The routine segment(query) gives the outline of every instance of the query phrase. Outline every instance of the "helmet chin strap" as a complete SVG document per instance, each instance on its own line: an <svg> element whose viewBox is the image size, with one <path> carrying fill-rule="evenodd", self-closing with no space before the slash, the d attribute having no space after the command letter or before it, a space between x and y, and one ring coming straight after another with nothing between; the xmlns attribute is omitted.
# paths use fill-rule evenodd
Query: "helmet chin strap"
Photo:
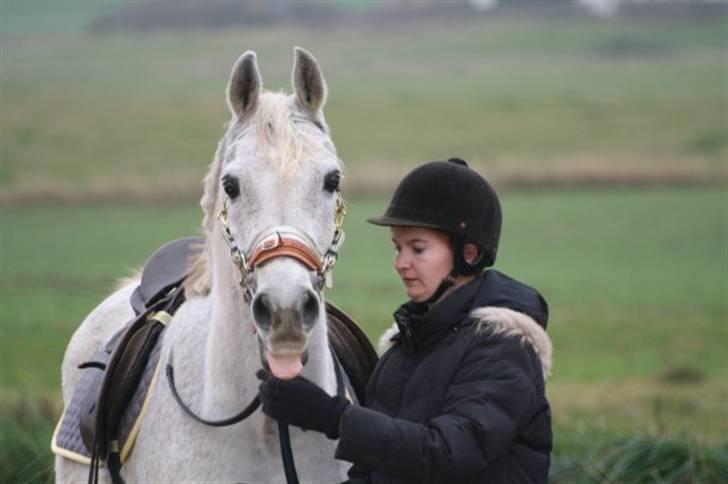
<svg viewBox="0 0 728 484"><path fill-rule="evenodd" d="M472 264L466 261L464 253L465 239L459 235L451 235L451 244L453 255L453 267L448 275L443 279L438 287L431 297L423 303L429 306L437 302L443 295L446 291L456 284L458 277L465 276L474 275L481 271L486 264L484 258L483 251L480 251L479 257Z"/></svg>
<svg viewBox="0 0 728 484"><path fill-rule="evenodd" d="M438 287L431 297L427 299L424 303L429 306L437 302L447 290L453 286L456 282L456 278L458 275L453 268L449 274L443 279Z"/></svg>

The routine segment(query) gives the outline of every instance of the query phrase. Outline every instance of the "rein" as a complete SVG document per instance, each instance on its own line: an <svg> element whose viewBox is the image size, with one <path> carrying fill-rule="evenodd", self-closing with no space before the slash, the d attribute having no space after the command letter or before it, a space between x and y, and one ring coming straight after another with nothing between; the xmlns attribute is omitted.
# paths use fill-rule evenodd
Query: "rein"
<svg viewBox="0 0 728 484"><path fill-rule="evenodd" d="M198 415L187 405L184 402L177 391L174 380L174 371L171 363L167 363L166 368L166 374L169 387L173 397L182 410L189 416L198 422L208 426L217 427L223 427L232 425L242 421L254 413L259 407L261 403L258 395L239 413L230 417L218 420L208 420ZM170 361L173 355L170 352Z"/></svg>
<svg viewBox="0 0 728 484"><path fill-rule="evenodd" d="M185 413L196 421L205 425L213 427L223 427L233 425L244 420L254 413L260 406L261 402L258 393L254 398L242 411L235 415L230 417L218 420L208 420L196 414L184 402L181 398L176 388L174 381L173 366L169 362L166 367L166 375L170 390L176 402ZM279 440L281 451L281 456L287 483L290 484L298 484L298 479L290 441L290 436L288 427L285 423L278 422ZM170 352L170 361L172 356Z"/></svg>
<svg viewBox="0 0 728 484"><path fill-rule="evenodd" d="M239 248L230 229L228 215L229 197L225 197L222 209L218 212L217 216L223 227L223 235L230 248L232 258L240 273L239 283L243 290L245 303L250 304L253 297L252 282L255 269L258 265L278 257L290 257L301 263L310 270L315 271L318 277L317 291L320 297L324 287L332 287L331 272L338 257L338 252L343 241L343 221L346 214L346 208L340 191L336 191L335 231L330 246L322 257L310 237L292 227L278 226L268 229L256 238L248 255ZM185 413L196 421L207 426L218 427L230 426L240 422L252 415L261 405L259 394L239 413L230 417L218 420L208 420L198 415L183 401L176 388L174 380L174 371L171 363L172 351L166 369L167 381L173 397L179 406ZM288 484L298 484L298 478L292 451L288 425L278 422L279 438L284 471ZM341 378L337 371L337 385Z"/></svg>

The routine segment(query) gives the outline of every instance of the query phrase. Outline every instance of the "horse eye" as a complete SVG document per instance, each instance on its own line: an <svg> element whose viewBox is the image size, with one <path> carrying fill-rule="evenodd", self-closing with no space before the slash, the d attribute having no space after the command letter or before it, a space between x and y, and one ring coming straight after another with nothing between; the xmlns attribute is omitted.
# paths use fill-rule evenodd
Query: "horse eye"
<svg viewBox="0 0 728 484"><path fill-rule="evenodd" d="M234 177L226 175L222 180L223 189L230 198L233 199L238 196L240 192L238 179Z"/></svg>
<svg viewBox="0 0 728 484"><path fill-rule="evenodd" d="M330 171L325 177L324 182L324 189L332 193L339 190L340 186L341 174L338 170Z"/></svg>

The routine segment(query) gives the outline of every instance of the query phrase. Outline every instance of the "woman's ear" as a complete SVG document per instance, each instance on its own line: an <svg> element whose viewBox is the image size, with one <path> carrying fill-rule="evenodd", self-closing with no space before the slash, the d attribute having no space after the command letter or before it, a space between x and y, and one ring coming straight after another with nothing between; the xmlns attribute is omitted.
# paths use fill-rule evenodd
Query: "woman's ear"
<svg viewBox="0 0 728 484"><path fill-rule="evenodd" d="M481 256L479 248L475 244L469 243L465 243L463 249L463 256L466 262L470 265L475 265L479 260Z"/></svg>

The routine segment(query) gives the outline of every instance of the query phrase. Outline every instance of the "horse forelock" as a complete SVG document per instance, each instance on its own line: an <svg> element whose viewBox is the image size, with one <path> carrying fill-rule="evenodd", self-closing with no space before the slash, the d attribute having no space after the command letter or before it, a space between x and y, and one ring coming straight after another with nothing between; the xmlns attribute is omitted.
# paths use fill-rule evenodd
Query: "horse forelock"
<svg viewBox="0 0 728 484"><path fill-rule="evenodd" d="M203 221L202 225L205 241L205 246L202 252L191 260L185 285L185 289L188 295L203 295L209 293L211 286L211 254L209 241L215 226L215 208L220 186L219 182L223 166L227 163L226 156L238 144L252 141L251 133L255 137L257 161L273 167L278 173L282 181L297 176L301 167L301 161L312 156L323 155L336 158L340 163L328 134L328 130L322 118L313 123L304 114L297 111L293 98L282 93L263 92L260 96L254 113L250 119L243 123L233 121L227 127L225 134L219 143L214 157L204 181L204 192L200 204L203 211Z"/></svg>
<svg viewBox="0 0 728 484"><path fill-rule="evenodd" d="M282 176L286 176L297 169L305 156L328 151L332 152L333 146L329 141L328 133L323 129L315 128L313 123L302 114L297 111L293 97L280 93L265 92L260 96L259 103L255 113L254 120L258 153L258 158L276 167Z"/></svg>

